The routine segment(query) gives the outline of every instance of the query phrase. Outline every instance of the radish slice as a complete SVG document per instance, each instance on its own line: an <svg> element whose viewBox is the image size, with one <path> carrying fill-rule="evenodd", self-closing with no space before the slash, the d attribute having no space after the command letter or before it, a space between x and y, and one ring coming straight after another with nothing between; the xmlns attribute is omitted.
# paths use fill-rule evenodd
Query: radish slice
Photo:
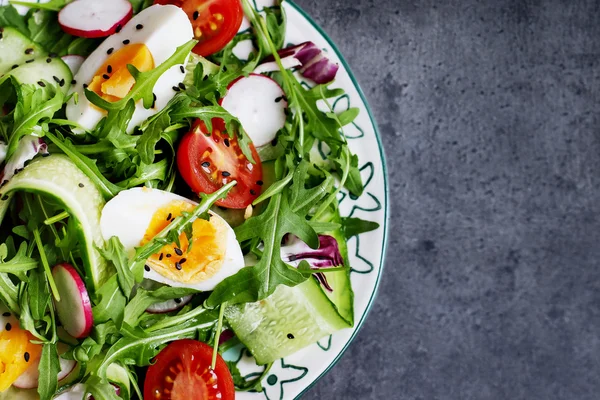
<svg viewBox="0 0 600 400"><path fill-rule="evenodd" d="M171 300L155 304L147 308L147 312L154 314L158 314L171 312L177 310L181 308L190 302L192 298L192 294L179 299Z"/></svg>
<svg viewBox="0 0 600 400"><path fill-rule="evenodd" d="M260 65L254 70L254 73L259 74L279 71L280 69L276 61L270 61L272 62L267 62ZM281 59L282 66L286 69L294 68L303 65L297 58L293 57L287 57Z"/></svg>
<svg viewBox="0 0 600 400"><path fill-rule="evenodd" d="M39 377L39 359L29 367L13 384L16 387L22 389L32 389L38 387ZM78 363L74 360L68 360L63 358L59 358L60 370L58 374L58 381L60 381L68 376L75 368Z"/></svg>
<svg viewBox="0 0 600 400"><path fill-rule="evenodd" d="M80 37L91 38L107 37L120 30L133 15L133 9L131 3L126 0L105 0L101 1L93 0L77 0L64 7L58 14L58 21L63 31L69 34Z"/></svg>
<svg viewBox="0 0 600 400"><path fill-rule="evenodd" d="M271 142L276 136L278 131L283 128L286 120L286 115L285 111L288 105L283 90L275 80L263 75L251 74L247 77L243 77L230 84L228 94L221 100L221 106L234 116L238 118L256 147L261 147Z"/></svg>
<svg viewBox="0 0 600 400"><path fill-rule="evenodd" d="M85 58L81 56L77 55L66 55L62 57L61 58L69 68L74 76L76 75L84 61L85 61Z"/></svg>
<svg viewBox="0 0 600 400"><path fill-rule="evenodd" d="M61 298L61 300L55 303L59 319L67 333L78 339L86 337L90 334L93 324L92 309L88 293L83 281L75 269L70 264L60 264L55 266L52 273Z"/></svg>
<svg viewBox="0 0 600 400"><path fill-rule="evenodd" d="M83 383L79 383L74 385L66 391L53 398L55 400L82 400L86 391L86 387ZM92 396L88 395L87 398L88 399Z"/></svg>

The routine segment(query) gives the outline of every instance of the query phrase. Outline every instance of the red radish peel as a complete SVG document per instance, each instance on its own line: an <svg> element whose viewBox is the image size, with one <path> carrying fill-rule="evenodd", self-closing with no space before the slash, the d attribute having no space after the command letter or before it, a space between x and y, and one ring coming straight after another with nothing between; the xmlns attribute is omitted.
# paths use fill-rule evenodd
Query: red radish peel
<svg viewBox="0 0 600 400"><path fill-rule="evenodd" d="M110 36L120 30L131 18L133 14L133 9L131 3L126 0L77 0L66 5L58 14L58 21L63 31L69 34L80 37L89 38L97 38Z"/></svg>
<svg viewBox="0 0 600 400"><path fill-rule="evenodd" d="M83 281L75 269L70 264L59 264L53 268L52 274L59 292L61 296L61 300L55 303L59 319L67 333L75 338L80 339L89 336L93 325L93 317L90 299L87 290Z"/></svg>

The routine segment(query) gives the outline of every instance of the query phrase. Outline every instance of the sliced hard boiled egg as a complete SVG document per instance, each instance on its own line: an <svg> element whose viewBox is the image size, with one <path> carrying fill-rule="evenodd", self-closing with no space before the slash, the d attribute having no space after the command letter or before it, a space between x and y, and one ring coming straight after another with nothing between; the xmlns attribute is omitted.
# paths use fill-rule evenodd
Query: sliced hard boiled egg
<svg viewBox="0 0 600 400"><path fill-rule="evenodd" d="M163 63L174 54L177 48L190 40L193 36L192 26L185 12L173 5L153 5L135 16L117 33L110 36L87 58L75 76L71 91L77 93L69 102L66 109L67 118L90 130L94 129L100 120L106 115L105 111L90 103L85 96L84 88L91 90L107 101L117 101L127 96L135 82L127 67L129 63L142 72L151 70ZM176 93L174 89L182 82L185 76L183 65L174 65L159 78L154 87L155 103L149 110L144 107L141 100L136 103L136 108L128 127L129 132L142 122L162 109Z"/></svg>
<svg viewBox="0 0 600 400"><path fill-rule="evenodd" d="M14 317L2 302L0 305L0 392L7 390L29 367L31 363L37 362L41 354L41 345L32 344L33 335L26 330L21 329L18 319Z"/></svg>
<svg viewBox="0 0 600 400"><path fill-rule="evenodd" d="M183 233L180 238L180 248L175 243L166 245L157 253L148 259L144 274L145 278L171 286L191 288L202 291L212 291L218 283L237 272L244 267L243 255L232 228L217 214L209 212L210 220L196 219L192 224L191 244ZM102 212L100 228L106 241L114 236L118 237L130 255L134 254L135 248L144 245L184 212L191 212L197 204L183 197L161 190L146 188L134 188L122 192L106 204Z"/></svg>

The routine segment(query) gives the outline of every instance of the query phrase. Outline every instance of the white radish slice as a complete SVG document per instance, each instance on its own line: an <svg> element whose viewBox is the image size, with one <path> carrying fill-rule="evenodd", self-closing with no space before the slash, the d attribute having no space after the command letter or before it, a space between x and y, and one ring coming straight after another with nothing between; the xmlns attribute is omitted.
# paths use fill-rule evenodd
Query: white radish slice
<svg viewBox="0 0 600 400"><path fill-rule="evenodd" d="M260 65L254 70L254 73L259 74L271 72L275 72L280 70L279 66L276 61L270 61L272 62L267 62ZM286 57L281 59L281 63L285 70L301 66L302 64L297 58L293 57Z"/></svg>
<svg viewBox="0 0 600 400"><path fill-rule="evenodd" d="M261 147L271 142L276 136L278 131L284 127L286 119L285 111L287 107L287 103L284 92L277 82L267 76L251 74L247 77L243 77L233 82L229 87L228 94L221 100L221 106L234 116L238 118L256 147Z"/></svg>
<svg viewBox="0 0 600 400"><path fill-rule="evenodd" d="M93 325L93 319L91 303L87 290L83 281L75 269L70 264L59 264L53 268L52 274L54 278L61 300L55 301L58 317L64 328L72 337L79 339L89 336Z"/></svg>
<svg viewBox="0 0 600 400"><path fill-rule="evenodd" d="M152 305L148 307L146 311L153 314L158 314L171 312L180 309L191 301L192 297L191 295L178 299L170 300Z"/></svg>
<svg viewBox="0 0 600 400"><path fill-rule="evenodd" d="M133 15L133 9L131 3L126 0L78 0L70 3L61 10L58 15L58 21L63 31L69 34L80 37L91 38L107 37L120 30Z"/></svg>
<svg viewBox="0 0 600 400"><path fill-rule="evenodd" d="M22 389L32 389L38 387L39 379L39 359L29 367L13 384L16 387ZM58 374L58 381L60 381L68 376L75 368L78 363L74 360L68 360L63 358L59 358L60 370Z"/></svg>
<svg viewBox="0 0 600 400"><path fill-rule="evenodd" d="M69 68L74 76L76 75L84 61L85 61L85 58L79 55L66 55L62 57L61 58Z"/></svg>

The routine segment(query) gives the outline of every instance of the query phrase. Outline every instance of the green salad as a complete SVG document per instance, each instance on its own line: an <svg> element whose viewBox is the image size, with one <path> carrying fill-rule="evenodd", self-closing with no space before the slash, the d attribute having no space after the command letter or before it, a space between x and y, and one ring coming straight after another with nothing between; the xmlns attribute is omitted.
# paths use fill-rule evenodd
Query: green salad
<svg viewBox="0 0 600 400"><path fill-rule="evenodd" d="M342 189L357 197L364 192L356 156L350 150L342 129L358 116L358 108L336 114L330 102L345 92L331 87L339 68L314 43L286 43L286 16L281 4L257 12L248 0L105 0L53 0L40 3L14 1L0 7L0 399L216 399L234 399L237 391L260 391L263 375L246 380L225 352L244 346L267 373L271 364L337 331L354 325L353 294L346 241L349 237L378 228L377 223L339 216L338 198Z"/></svg>

